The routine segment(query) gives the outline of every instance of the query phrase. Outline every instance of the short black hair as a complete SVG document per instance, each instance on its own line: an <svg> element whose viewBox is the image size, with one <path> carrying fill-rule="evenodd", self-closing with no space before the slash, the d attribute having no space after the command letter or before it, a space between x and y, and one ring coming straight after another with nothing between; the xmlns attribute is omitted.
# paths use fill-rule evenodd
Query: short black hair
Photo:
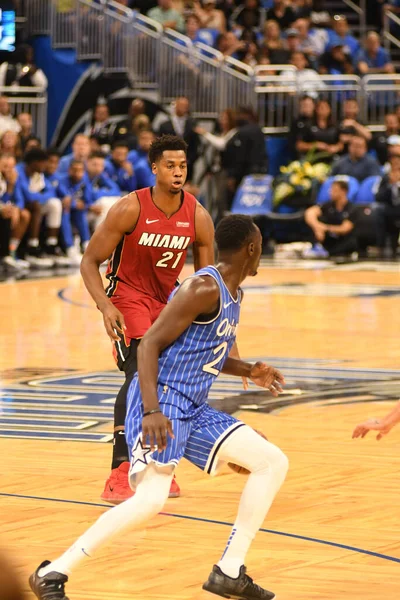
<svg viewBox="0 0 400 600"><path fill-rule="evenodd" d="M94 152L93 152L89 155L88 160L98 158L105 159L106 157L104 153L100 151L96 151Z"/></svg>
<svg viewBox="0 0 400 600"><path fill-rule="evenodd" d="M47 151L47 156L48 158L52 156L57 156L59 159L61 155L61 154L57 148L48 148Z"/></svg>
<svg viewBox="0 0 400 600"><path fill-rule="evenodd" d="M345 176L338 176L333 180L332 185L334 184L338 185L341 189L347 193L349 190L349 180L345 178L347 177Z"/></svg>
<svg viewBox="0 0 400 600"><path fill-rule="evenodd" d="M187 149L188 147L185 141L181 138L177 136L173 135L163 135L155 139L152 143L150 147L149 154L149 160L151 164L158 162L161 158L164 151L178 151L183 150L187 155Z"/></svg>
<svg viewBox="0 0 400 600"><path fill-rule="evenodd" d="M24 156L23 159L26 164L31 164L38 161L43 161L47 160L47 152L40 148L31 148L33 149L27 151Z"/></svg>
<svg viewBox="0 0 400 600"><path fill-rule="evenodd" d="M235 251L239 250L249 243L251 238L255 232L256 226L253 220L250 216L239 214L232 214L221 219L216 228L215 235L216 244L219 252L226 251Z"/></svg>
<svg viewBox="0 0 400 600"><path fill-rule="evenodd" d="M128 149L129 151L129 145L127 142L121 141L117 141L112 144L112 150L116 149L117 148L123 147Z"/></svg>

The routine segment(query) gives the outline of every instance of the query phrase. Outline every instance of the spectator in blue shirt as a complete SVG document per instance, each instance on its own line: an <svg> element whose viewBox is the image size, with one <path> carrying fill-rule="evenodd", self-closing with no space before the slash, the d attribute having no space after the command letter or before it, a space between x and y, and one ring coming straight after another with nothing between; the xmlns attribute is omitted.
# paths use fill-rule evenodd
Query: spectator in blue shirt
<svg viewBox="0 0 400 600"><path fill-rule="evenodd" d="M47 180L52 186L55 192L56 196L62 199L59 189L59 185L61 177L60 173L58 171L60 160L60 154L57 149L52 148L47 150L47 161L45 173L45 176Z"/></svg>
<svg viewBox="0 0 400 600"><path fill-rule="evenodd" d="M0 156L0 262L6 271L17 271L28 268L30 266L28 262L17 258L17 250L30 222L30 215L29 211L21 206L22 198L18 199L15 194L15 187L18 177L15 156L5 154Z"/></svg>
<svg viewBox="0 0 400 600"><path fill-rule="evenodd" d="M356 60L358 70L361 75L385 73L387 74L396 72L391 62L390 57L386 50L380 45L380 40L379 35L375 32L369 32L366 37L365 44L365 49L361 49Z"/></svg>
<svg viewBox="0 0 400 600"><path fill-rule="evenodd" d="M199 17L195 14L189 14L186 20L186 35L194 44L199 42L207 45L215 48L216 43L219 33L219 29L201 28L201 23Z"/></svg>
<svg viewBox="0 0 400 600"><path fill-rule="evenodd" d="M153 173L147 157L141 159L136 165L135 172L137 180L137 189L141 189L146 187L150 187L154 186L156 181L155 176Z"/></svg>
<svg viewBox="0 0 400 600"><path fill-rule="evenodd" d="M86 170L88 178L92 188L92 202L89 208L89 223L95 230L105 218L110 208L121 196L121 191L117 184L109 177L105 171L105 156L100 152L90 154L86 164Z"/></svg>
<svg viewBox="0 0 400 600"><path fill-rule="evenodd" d="M82 256L74 245L74 240L72 228L74 226L78 231L83 251L87 247L90 237L90 233L88 221L88 211L92 203L93 197L93 191L85 171L85 166L83 161L74 160L71 161L68 174L60 176L59 187L59 192L62 198L62 203L63 209L61 229L65 246L67 250L67 255L74 264L79 264Z"/></svg>
<svg viewBox="0 0 400 600"><path fill-rule="evenodd" d="M153 131L149 129L141 129L138 134L138 146L136 150L130 151L128 155L128 159L132 164L134 169L135 169L137 162L143 158L147 160L149 150L151 145L155 138Z"/></svg>
<svg viewBox="0 0 400 600"><path fill-rule="evenodd" d="M105 172L119 188L122 194L127 194L137 189L137 185L136 178L132 163L128 159L129 148L127 143L123 142L115 142L112 149L111 156L105 163Z"/></svg>
<svg viewBox="0 0 400 600"><path fill-rule="evenodd" d="M90 141L88 136L81 134L77 134L74 139L72 145L72 153L62 157L60 161L59 168L59 172L62 174L67 174L72 160L76 160L86 162L91 152L91 146Z"/></svg>
<svg viewBox="0 0 400 600"><path fill-rule="evenodd" d="M359 135L353 135L350 141L348 154L344 156L335 163L332 169L331 174L332 176L343 175L354 177L360 182L370 176L381 175L381 168L377 160L373 157L367 154L368 148L367 143L365 138Z"/></svg>
<svg viewBox="0 0 400 600"><path fill-rule="evenodd" d="M345 53L355 57L360 50L360 45L358 41L350 32L348 22L346 17L342 15L336 15L333 17L332 28L328 33L329 38L327 43L326 50L330 49L335 44L341 44Z"/></svg>
<svg viewBox="0 0 400 600"><path fill-rule="evenodd" d="M58 246L58 239L62 215L62 205L60 199L55 196L53 187L44 175L47 163L47 155L45 151L39 148L35 148L28 151L24 157L24 162L17 165L18 177L15 189L16 194L31 213L30 237L28 241L28 254L27 259L31 266L39 268L47 268L56 265L69 265L69 261L62 254ZM39 236L43 218L47 226L45 249L41 249L39 243Z"/></svg>

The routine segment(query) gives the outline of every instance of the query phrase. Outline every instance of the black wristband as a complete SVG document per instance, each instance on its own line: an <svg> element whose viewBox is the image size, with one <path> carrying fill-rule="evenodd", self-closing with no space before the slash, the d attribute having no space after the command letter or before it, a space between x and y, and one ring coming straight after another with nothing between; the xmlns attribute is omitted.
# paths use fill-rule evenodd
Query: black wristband
<svg viewBox="0 0 400 600"><path fill-rule="evenodd" d="M143 418L152 414L159 413L163 412L159 409L154 409L152 410L151 410L143 414Z"/></svg>

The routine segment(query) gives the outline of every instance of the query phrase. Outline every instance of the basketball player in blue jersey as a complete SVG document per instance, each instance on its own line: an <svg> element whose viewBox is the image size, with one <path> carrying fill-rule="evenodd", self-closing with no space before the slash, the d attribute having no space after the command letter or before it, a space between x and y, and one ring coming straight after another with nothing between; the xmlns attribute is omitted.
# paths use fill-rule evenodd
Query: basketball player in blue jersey
<svg viewBox="0 0 400 600"><path fill-rule="evenodd" d="M136 492L134 496L107 512L60 557L53 562L44 561L30 578L31 588L40 600L66 600L65 587L69 575L78 564L90 558L101 544L128 528L142 529L147 521L161 511L167 499L175 467L183 457L211 475L216 473L222 462L242 467L249 475L241 496L237 517L221 559L213 568L202 589L223 597L247 600L272 600L276 595L255 584L247 574L244 564L248 550L286 476L289 462L283 452L242 422L209 406L207 400L209 389L220 372L249 378L260 387L267 388L277 397L285 380L279 371L260 362L253 365L228 356L235 339L242 296L240 285L246 277L256 275L261 253L262 240L260 232L248 216L232 215L221 220L215 234L219 255L218 266L202 268L176 290L156 321L144 336L139 347L138 371L129 387L126 433L131 458L130 481Z"/></svg>

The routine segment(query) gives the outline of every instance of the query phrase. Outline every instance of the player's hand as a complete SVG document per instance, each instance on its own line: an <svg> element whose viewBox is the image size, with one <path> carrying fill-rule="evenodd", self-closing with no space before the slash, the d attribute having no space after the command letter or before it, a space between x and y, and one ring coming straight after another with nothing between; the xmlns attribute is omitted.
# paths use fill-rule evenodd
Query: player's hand
<svg viewBox="0 0 400 600"><path fill-rule="evenodd" d="M253 366L250 373L250 377L251 381L260 387L267 388L276 398L282 391L282 387L285 383L284 377L278 369L269 366L265 363L261 362L256 362Z"/></svg>
<svg viewBox="0 0 400 600"><path fill-rule="evenodd" d="M385 435L389 433L392 427L387 423L383 420L372 418L356 426L353 432L352 437L354 439L359 437L363 438L367 435L369 431L373 430L379 432L376 439L379 440Z"/></svg>
<svg viewBox="0 0 400 600"><path fill-rule="evenodd" d="M104 324L106 331L112 342L116 341L120 341L120 337L117 333L123 334L125 333L126 327L123 315L110 301L102 311Z"/></svg>
<svg viewBox="0 0 400 600"><path fill-rule="evenodd" d="M161 452L166 449L167 446L168 436L174 439L173 427L171 421L161 412L157 412L143 417L142 426L142 433L143 445L149 445L152 452L157 447L158 451Z"/></svg>

